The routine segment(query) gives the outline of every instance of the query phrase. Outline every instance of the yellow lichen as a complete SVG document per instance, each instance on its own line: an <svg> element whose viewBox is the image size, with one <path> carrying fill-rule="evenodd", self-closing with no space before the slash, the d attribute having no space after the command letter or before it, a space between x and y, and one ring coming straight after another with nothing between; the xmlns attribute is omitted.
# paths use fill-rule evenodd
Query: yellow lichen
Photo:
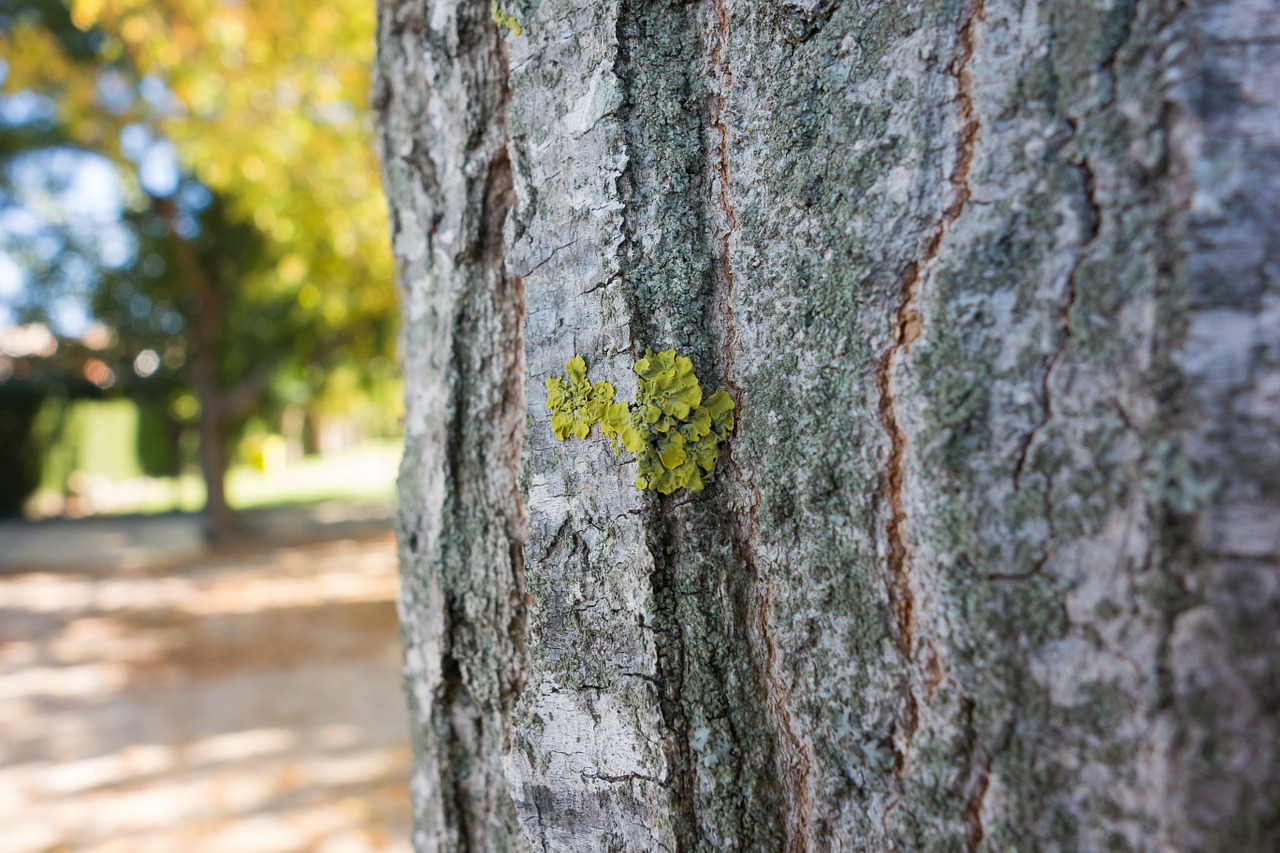
<svg viewBox="0 0 1280 853"><path fill-rule="evenodd" d="M586 438L592 424L599 422L614 399L614 389L608 382L592 383L585 378L586 368L585 363L581 356L576 356L566 364L567 379L562 377L550 378L545 381L548 394L547 407L552 413L551 422L554 433L562 441L571 434L581 438Z"/></svg>
<svg viewBox="0 0 1280 853"><path fill-rule="evenodd" d="M649 349L633 368L639 377L637 399L633 402L614 402L614 389L607 381L593 384L586 379L585 361L577 355L566 364L567 377L547 379L548 401L553 431L561 441L571 434L585 439L592 424L599 424L604 435L610 438L615 454L624 448L636 455L638 464L635 486L668 495L680 488L702 490L718 459L719 445L734 427L734 400L722 389L705 398L690 360L670 350L655 353Z"/></svg>
<svg viewBox="0 0 1280 853"><path fill-rule="evenodd" d="M513 36L519 36L522 32L522 28L518 20L515 15L500 8L496 0L492 0L491 5L491 17L495 24L499 27L500 31L504 30L508 32Z"/></svg>

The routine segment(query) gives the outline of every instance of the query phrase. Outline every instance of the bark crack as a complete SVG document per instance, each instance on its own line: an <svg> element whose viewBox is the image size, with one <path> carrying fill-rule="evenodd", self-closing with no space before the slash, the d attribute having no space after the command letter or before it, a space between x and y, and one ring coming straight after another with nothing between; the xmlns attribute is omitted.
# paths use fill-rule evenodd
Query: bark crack
<svg viewBox="0 0 1280 853"><path fill-rule="evenodd" d="M1052 375L1072 336L1070 316L1077 299L1076 277L1082 259L1099 236L1101 225L1101 211L1096 194L1096 174L1087 156L1082 156L1076 166L1083 173L1084 183L1083 201L1087 208L1082 237L1071 269L1067 277L1065 297L1059 309L1059 335L1055 346L1046 361L1041 377L1040 389L1043 402L1041 417L1019 444L1015 462L1013 479L1015 490L1020 487L1022 474L1035 440L1054 416L1051 386ZM1132 36L1133 22L1137 11L1131 10L1123 26L1123 36L1103 61L1100 70L1110 82L1105 102L1093 112L1100 113L1115 106L1115 66L1120 52ZM1049 559L1048 544L1056 539L1056 532L1053 528L1052 513L1048 511L1047 518L1051 534L1040 559L1032 570L1024 575L1006 576L1014 578L1034 576L1041 571ZM1080 121L1088 115L1081 117L1063 116L1071 131L1067 143L1078 138ZM1050 506L1050 484L1045 485L1045 503ZM1121 409L1121 417L1129 427L1128 419Z"/></svg>
<svg viewBox="0 0 1280 853"><path fill-rule="evenodd" d="M749 618L760 641L762 683L783 759L780 767L786 803L785 846L788 851L804 851L810 848L812 809L811 780L813 761L808 745L800 735L790 709L788 692L780 671L780 660L771 630L769 616L775 590L773 582L762 577L752 551L756 513L760 503L760 494L735 461L729 447L722 461L730 478L750 499L734 547L752 578ZM727 94L733 85L733 72L727 53L730 23L727 0L713 0L712 40L710 54L710 72L714 85L710 121L716 135L713 167L718 185L718 201L725 225L719 239L718 269L724 293L719 301L725 332L722 352L723 380L740 407L743 403L742 389L734 382L736 335L732 300L735 284L731 259L731 240L739 225L730 189L729 143L730 133L726 118Z"/></svg>
<svg viewBox="0 0 1280 853"><path fill-rule="evenodd" d="M966 779L963 790L963 800L964 810L961 816L964 824L964 849L969 853L975 853L981 846L986 834L982 813L990 787L993 754L1000 752L1007 746L1007 737L993 747L987 745L978 731L975 715L977 706L975 698L967 696L961 699L960 718L965 738L963 755Z"/></svg>
<svg viewBox="0 0 1280 853"><path fill-rule="evenodd" d="M950 180L953 196L925 241L920 259L907 262L902 278L900 298L893 317L892 339L879 361L876 373L879 418L890 443L884 485L884 498L889 510L886 526L890 631L909 673L912 669L915 626L915 598L911 583L911 550L907 530L908 517L904 501L908 437L898 412L893 370L922 332L923 324L918 308L921 289L951 227L964 210L971 196L969 178L980 125L974 110L969 63L975 51L974 25L985 17L985 0L974 0L957 33L955 55L947 70L955 80L956 92L954 99L959 127L955 143L955 161ZM905 776L909 746L919 725L920 709L913 678L908 674L903 683L904 703L901 744L897 751L894 769L899 781ZM901 798L895 796L884 811L884 820L896 808ZM927 663L922 677L927 697L930 676Z"/></svg>
<svg viewBox="0 0 1280 853"><path fill-rule="evenodd" d="M985 837L985 830L982 819L982 812L990 786L991 754L985 750L980 749L977 758L976 776L971 787L971 792L966 805L966 850L972 853L978 850Z"/></svg>
<svg viewBox="0 0 1280 853"><path fill-rule="evenodd" d="M907 518L903 498L907 437L897 412L893 367L922 332L922 320L917 308L923 280L938 254L948 230L963 211L971 196L969 177L980 124L975 115L968 66L975 49L973 29L975 22L985 17L985 0L975 0L957 35L957 54L947 69L957 83L955 100L960 128L956 141L954 170L949 180L953 188L952 200L925 242L921 258L908 262L903 274L899 302L894 315L892 341L880 360L876 375L881 423L890 440L885 492L889 510L887 526L890 609L893 615L894 636L903 655L910 661L914 630L915 604L910 582L910 548L906 531Z"/></svg>
<svg viewBox="0 0 1280 853"><path fill-rule="evenodd" d="M619 775L611 775L600 773L594 773L583 770L580 774L584 780L602 781L609 783L617 783L637 781L649 782L661 786L665 785L664 781L651 775L631 772Z"/></svg>
<svg viewBox="0 0 1280 853"><path fill-rule="evenodd" d="M687 665L687 638L683 627L664 618L674 592L675 580L664 540L666 533L664 524L653 522L655 503L651 498L638 513L646 521L644 525L647 547L653 558L650 586L658 624L645 625L642 618L641 627L654 632L654 673L651 679L657 693L659 711L664 725L663 749L669 766L671 818L677 850L695 849L698 820L696 804L698 787L697 764L689 736L689 722L682 703ZM635 203L637 177L636 152L639 145L631 119L623 121L622 139L627 158L615 182L621 207L619 256L624 267L631 263L640 250L635 231L640 214ZM620 0L615 27L617 58L614 71L623 97L617 114L631 117L635 112L639 74L631 48L638 39L639 15L635 0ZM622 298L627 300L633 323L641 314L634 288L622 288Z"/></svg>
<svg viewBox="0 0 1280 853"><path fill-rule="evenodd" d="M1021 478L1030 450L1040 432L1053 417L1053 405L1051 391L1051 379L1057 363L1064 352L1072 336L1070 316L1076 302L1077 292L1075 278L1083 257L1099 234L1101 213L1096 198L1096 175L1085 157L1081 165L1085 179L1084 199L1089 209L1088 222L1074 263L1066 281L1066 292L1058 313L1059 334L1056 345L1046 361L1041 378L1041 396L1043 401L1041 417L1020 443L1015 465L1013 478L1015 489L1020 486Z"/></svg>

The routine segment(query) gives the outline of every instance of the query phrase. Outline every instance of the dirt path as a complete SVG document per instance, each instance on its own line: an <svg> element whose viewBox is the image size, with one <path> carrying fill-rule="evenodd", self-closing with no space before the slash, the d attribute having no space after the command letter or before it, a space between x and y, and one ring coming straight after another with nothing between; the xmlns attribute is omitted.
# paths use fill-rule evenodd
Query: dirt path
<svg viewBox="0 0 1280 853"><path fill-rule="evenodd" d="M386 535L217 556L190 557L166 567L95 566L7 569L0 581L0 851L233 851L237 852L409 850L407 721L402 705L394 600L396 577L393 541Z"/></svg>

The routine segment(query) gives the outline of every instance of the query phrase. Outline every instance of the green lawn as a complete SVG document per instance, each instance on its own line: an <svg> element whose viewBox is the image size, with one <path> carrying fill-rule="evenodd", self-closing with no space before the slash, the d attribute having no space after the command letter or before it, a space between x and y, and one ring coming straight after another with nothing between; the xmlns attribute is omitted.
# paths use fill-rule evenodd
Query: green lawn
<svg viewBox="0 0 1280 853"><path fill-rule="evenodd" d="M294 503L306 503L329 499L387 502L393 501L395 483L402 447L399 441L367 445L340 455L305 458L293 463L281 472L269 475L254 468L242 466L233 469L228 475L228 499L235 508L243 508ZM203 485L200 483L201 503L203 499Z"/></svg>
<svg viewBox="0 0 1280 853"><path fill-rule="evenodd" d="M249 465L235 465L228 473L227 487L229 502L237 509L305 503L336 499L375 503L391 503L394 499L394 487L402 446L396 440L368 444L344 453L325 457L308 457L292 462L276 471L265 472ZM204 484L198 473L190 472L175 478L136 477L117 482L94 484L93 494L100 497L93 511L112 514L144 514L174 511L198 511L204 504Z"/></svg>

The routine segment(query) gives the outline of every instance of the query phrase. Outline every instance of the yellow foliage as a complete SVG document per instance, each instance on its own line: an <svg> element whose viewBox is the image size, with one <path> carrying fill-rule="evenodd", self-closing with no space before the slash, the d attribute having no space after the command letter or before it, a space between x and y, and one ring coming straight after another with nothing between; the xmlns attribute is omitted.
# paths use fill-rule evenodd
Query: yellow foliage
<svg viewBox="0 0 1280 853"><path fill-rule="evenodd" d="M267 223L280 257L300 256L306 260L307 282L325 294L323 300L304 300L330 318L396 310L384 200L375 177L378 172L367 105L375 26L374 5L366 0L334 0L320 6L309 0L247 0L233 5L217 0L70 0L73 23L82 30L98 29L104 34L97 62L77 62L63 55L55 38L41 28L19 24L0 45L9 72L2 86L7 93L28 89L47 95L57 103L59 123L80 143L123 162L119 132L130 123L148 124L174 143L185 167L212 189L234 200L241 217ZM98 86L99 73L118 58L139 78L153 77L172 95L173 105L138 98L123 112L107 109ZM276 285L290 292L301 284L294 264L280 264Z"/></svg>

